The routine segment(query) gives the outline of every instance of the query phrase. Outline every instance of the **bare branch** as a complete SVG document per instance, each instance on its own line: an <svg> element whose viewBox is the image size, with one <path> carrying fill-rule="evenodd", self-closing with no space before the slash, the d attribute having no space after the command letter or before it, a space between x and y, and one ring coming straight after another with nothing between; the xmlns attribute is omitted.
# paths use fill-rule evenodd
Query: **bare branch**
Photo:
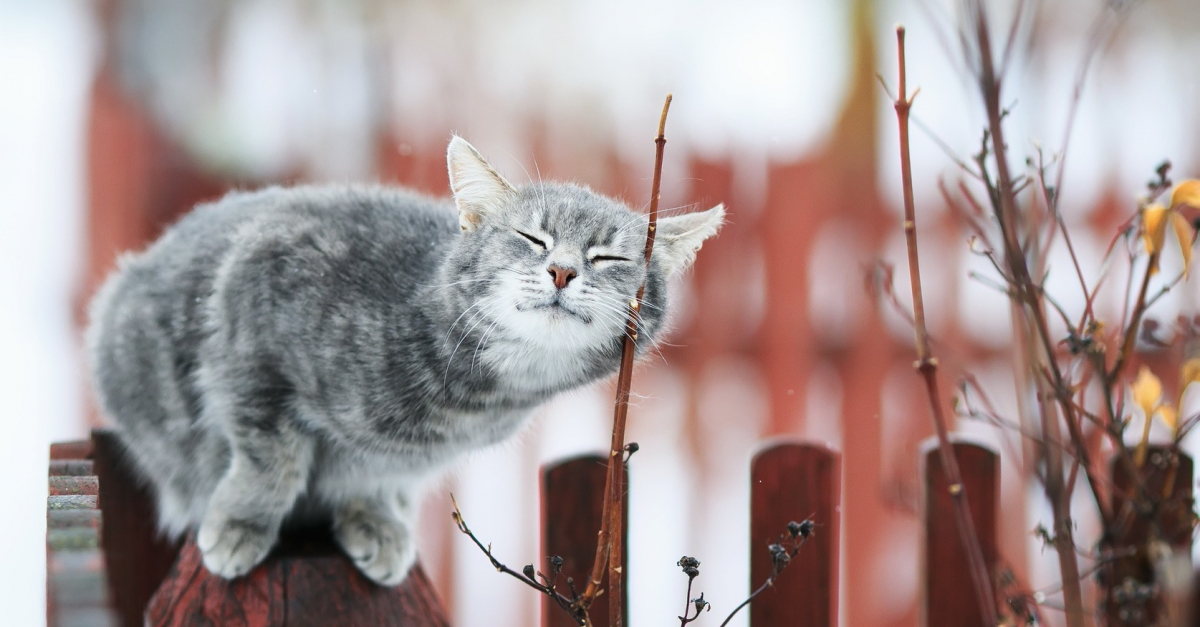
<svg viewBox="0 0 1200 627"><path fill-rule="evenodd" d="M629 307L620 368L618 374L614 414L614 421L602 511L601 529L589 580L581 599L582 606L588 608L599 593L602 576L606 563L608 567L610 617L615 627L621 627L623 620L623 570L622 559L624 495L624 465L622 461L636 339L638 339L639 318L645 287L644 281ZM655 140L656 150L644 260L648 272L656 234L663 158L665 145L665 125L673 95L668 94L664 103Z"/></svg>
<svg viewBox="0 0 1200 627"><path fill-rule="evenodd" d="M900 155L905 217L904 225L913 298L913 312L917 361L915 365L925 382L938 439L940 452L955 510L955 516L963 546L970 565L975 592L981 608L983 625L997 625L997 609L991 578L969 510L968 498L949 439L947 422L942 409L942 400L938 391L937 360L932 356L925 319L923 295L921 286L915 217L908 124L912 100L908 95L907 86L903 27L896 27L899 67L899 91L894 103L898 121L900 141Z"/></svg>

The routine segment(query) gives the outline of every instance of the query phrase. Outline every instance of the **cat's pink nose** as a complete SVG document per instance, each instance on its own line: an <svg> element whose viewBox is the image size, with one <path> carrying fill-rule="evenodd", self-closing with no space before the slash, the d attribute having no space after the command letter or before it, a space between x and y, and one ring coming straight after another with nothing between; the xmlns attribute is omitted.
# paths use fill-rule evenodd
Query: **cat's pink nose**
<svg viewBox="0 0 1200 627"><path fill-rule="evenodd" d="M565 268L555 265L551 265L548 269L549 274L553 277L554 284L559 289L565 288L570 281L578 275L573 269Z"/></svg>

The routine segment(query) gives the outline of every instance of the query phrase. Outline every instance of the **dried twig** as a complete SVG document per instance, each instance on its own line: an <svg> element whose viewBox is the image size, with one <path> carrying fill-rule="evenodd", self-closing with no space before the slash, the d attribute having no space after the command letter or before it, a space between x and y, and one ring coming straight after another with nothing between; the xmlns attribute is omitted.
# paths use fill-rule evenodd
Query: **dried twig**
<svg viewBox="0 0 1200 627"><path fill-rule="evenodd" d="M992 581L969 509L967 496L949 438L947 424L938 387L937 360L932 356L925 319L924 306L919 265L908 129L909 112L913 101L907 94L904 39L904 27L897 27L896 32L899 57L899 90L894 103L898 121L905 218L904 225L912 290L915 337L917 356L916 367L924 380L930 403L938 440L941 459L948 483L948 489L955 507L955 518L970 568L977 598L982 612L982 625L997 625L997 609Z"/></svg>
<svg viewBox="0 0 1200 627"><path fill-rule="evenodd" d="M704 599L703 592L695 599L691 598L692 585L699 572L700 561L693 557L683 556L677 563L688 577L688 584L685 596L685 611L679 618L681 627L685 626L698 619L702 611L711 610L711 604ZM695 613L691 614L694 608Z"/></svg>
<svg viewBox="0 0 1200 627"><path fill-rule="evenodd" d="M578 595L574 593L573 581L568 577L568 586L572 594L570 598L557 591L557 582L563 562L561 557L555 556L551 557L552 577L548 578L534 568L532 564L525 566L522 573L516 572L498 560L492 553L490 544L484 545L470 529L460 511L456 501L451 493L451 500L454 508L452 518L460 532L468 536L487 557L497 571L509 575L528 586L549 597L580 626L586 626L591 624L585 607L580 606ZM540 584L537 578L541 578Z"/></svg>
<svg viewBox="0 0 1200 627"><path fill-rule="evenodd" d="M780 536L779 541L768 546L772 556L773 566L771 575L747 598L732 611L719 626L725 627L741 609L747 606L764 591L773 586L776 579L798 554L801 548L813 532L814 524L810 518L799 523L792 521L788 523L786 533Z"/></svg>
<svg viewBox="0 0 1200 627"><path fill-rule="evenodd" d="M625 448L624 441L636 340L638 336L639 318L645 287L644 281L630 304L625 333L621 363L618 375L614 413L614 421L602 511L602 518L596 553L587 586L580 599L581 606L586 610L599 593L604 569L608 565L610 618L614 627L623 624L623 608L622 519L625 477L622 455ZM648 273L656 232L663 157L665 145L665 124L672 98L669 93L665 100L655 140L656 151L644 261Z"/></svg>

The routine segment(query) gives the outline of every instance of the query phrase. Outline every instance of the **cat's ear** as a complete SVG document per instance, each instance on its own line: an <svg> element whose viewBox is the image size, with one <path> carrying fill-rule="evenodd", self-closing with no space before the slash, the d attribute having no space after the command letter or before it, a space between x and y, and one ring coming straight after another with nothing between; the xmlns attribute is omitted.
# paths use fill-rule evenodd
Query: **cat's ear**
<svg viewBox="0 0 1200 627"><path fill-rule="evenodd" d="M690 266L705 240L717 233L724 221L725 209L720 204L708 210L660 218L657 223L657 230L654 256L658 258L670 274L681 272Z"/></svg>
<svg viewBox="0 0 1200 627"><path fill-rule="evenodd" d="M459 214L461 228L465 231L473 231L488 213L494 211L506 202L510 195L515 194L515 188L498 173L472 145L462 138L456 135L451 138L447 151L447 159L450 185Z"/></svg>

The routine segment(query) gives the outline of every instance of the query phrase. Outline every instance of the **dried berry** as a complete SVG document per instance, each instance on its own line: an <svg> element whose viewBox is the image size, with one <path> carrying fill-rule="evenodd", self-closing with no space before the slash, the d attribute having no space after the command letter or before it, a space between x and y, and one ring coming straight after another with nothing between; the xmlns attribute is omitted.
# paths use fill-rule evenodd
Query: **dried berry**
<svg viewBox="0 0 1200 627"><path fill-rule="evenodd" d="M786 548L779 544L772 544L768 546L775 568L777 572L786 566L790 560L790 556Z"/></svg>
<svg viewBox="0 0 1200 627"><path fill-rule="evenodd" d="M789 522L787 526L789 534L794 538L799 537L807 539L811 534L815 526L812 520L806 519L803 521L798 523L794 521Z"/></svg>

